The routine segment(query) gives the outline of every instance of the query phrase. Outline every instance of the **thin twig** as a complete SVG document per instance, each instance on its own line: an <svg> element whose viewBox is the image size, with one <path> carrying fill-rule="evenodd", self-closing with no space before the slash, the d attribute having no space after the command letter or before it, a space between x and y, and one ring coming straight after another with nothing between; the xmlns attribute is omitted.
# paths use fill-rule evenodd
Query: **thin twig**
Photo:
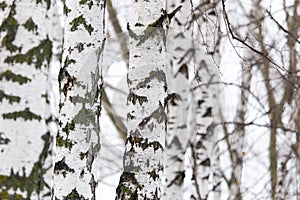
<svg viewBox="0 0 300 200"><path fill-rule="evenodd" d="M296 42L300 44L300 41L292 34L279 23L272 15L267 9L266 11L270 17L277 25L280 29L293 38Z"/></svg>

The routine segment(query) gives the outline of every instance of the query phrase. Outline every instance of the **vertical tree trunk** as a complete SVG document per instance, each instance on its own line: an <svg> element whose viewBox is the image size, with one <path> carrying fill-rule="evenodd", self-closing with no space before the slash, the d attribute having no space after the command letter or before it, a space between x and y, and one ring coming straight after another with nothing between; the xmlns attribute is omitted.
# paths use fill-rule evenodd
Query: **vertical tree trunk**
<svg viewBox="0 0 300 200"><path fill-rule="evenodd" d="M189 115L192 96L189 81L189 74L192 68L192 56L194 51L191 47L192 43L191 37L192 33L192 27L187 27L186 23L189 15L190 15L190 2L187 0L182 1L180 0L167 1L167 10L171 12L182 6L179 12L174 17L170 24L167 37L167 58L168 62L167 65L168 71L167 75L168 89L168 127L166 139L166 160L165 173L166 179L164 195L163 199L177 200L175 199L181 200L183 197L183 184L185 176L185 168L184 159L190 136L190 122Z"/></svg>
<svg viewBox="0 0 300 200"><path fill-rule="evenodd" d="M129 87L127 121L128 119L128 130L124 156L124 170L121 175L119 184L116 190L116 199L120 199L124 200L131 199L161 199L161 176L163 171L165 139L167 117L165 112L166 108L167 85L166 84L166 64L165 41L165 30L164 28L166 16L162 9L165 8L163 0L151 1L142 0L144 1L132 1L133 5L133 14L131 23L127 25L130 37L130 47L128 83Z"/></svg>
<svg viewBox="0 0 300 200"><path fill-rule="evenodd" d="M44 2L24 0L25 1L2 1L0 5L0 39L1 43L0 48L0 104L0 158L1 162L0 169L0 199L50 199L50 195L52 180L52 163L51 159L52 151L51 146L52 136L48 125L52 120L52 115L50 111L49 98L49 67L54 59L52 51L53 45L52 29L53 21L53 14L58 11L55 9L55 1L42 1Z"/></svg>
<svg viewBox="0 0 300 200"><path fill-rule="evenodd" d="M270 165L269 172L270 170L271 188L271 194L270 196L272 200L275 200L276 191L277 183L277 164L278 160L277 147L276 149L277 143L277 130L276 126L281 123L281 116L282 112L283 104L277 102L275 97L275 93L273 89L271 75L271 66L270 68L271 63L266 59L262 57L262 64L259 68L261 72L264 79L264 82L267 93L268 100L268 106L270 110L269 112L270 128L270 134L269 155L269 159ZM261 52L266 53L267 49L265 43L264 27L262 22L258 21L257 26L258 24L258 31L257 36ZM260 1L254 1L253 7L258 10L258 15L262 16L262 6Z"/></svg>
<svg viewBox="0 0 300 200"><path fill-rule="evenodd" d="M283 142L278 153L278 169L276 195L276 199L281 200L290 199L294 196L291 191L291 188L296 191L300 190L299 189L299 184L297 184L297 175L295 178L294 174L299 174L299 169L294 169L291 166L299 164L300 152L299 134L300 126L299 100L300 94L298 90L299 88L299 74L297 77L297 73L300 69L299 64L297 53L297 44L296 39L299 39L299 33L300 25L299 21L300 15L299 11L300 3L299 1L294 1L293 4L292 12L285 11L287 22L287 28L289 33L290 33L287 37L287 44L289 49L287 58L289 63L288 76L287 75L288 80L283 80L284 96L284 100L289 104L290 114L290 118L288 126L289 127L296 132L295 136L289 132L284 134ZM294 146L291 142L295 139L292 137L296 137L296 143ZM298 157L295 162L293 158L297 158Z"/></svg>
<svg viewBox="0 0 300 200"><path fill-rule="evenodd" d="M237 124L235 126L235 130L230 138L232 138L230 145L228 142L228 147L229 149L232 166L231 179L229 185L229 199L234 200L242 200L241 187L241 181L243 165L243 157L245 154L244 147L245 137L246 131L244 123L245 123L249 96L251 77L252 79L251 69L242 69L242 74L241 93L239 102L237 110L236 119Z"/></svg>
<svg viewBox="0 0 300 200"><path fill-rule="evenodd" d="M196 118L196 135L192 142L193 174L192 180L194 187L191 195L191 199L207 199L210 191L208 190L212 189L214 195L214 192L219 192L217 189L219 183L215 185L208 182L210 177L219 172L213 171L214 169L212 164L217 160L219 155L213 155L219 152L213 148L217 148L216 139L215 125L216 113L215 109L218 110L218 106L215 98L213 95L212 87L208 85L218 81L217 76L211 69L216 66L215 65L206 54L202 54L203 59L200 64L199 68L192 84L194 96L195 97L194 102L196 106L195 112ZM196 54L197 56L202 55L200 54Z"/></svg>
<svg viewBox="0 0 300 200"><path fill-rule="evenodd" d="M103 38L105 0L78 1L66 0L64 6L65 21L62 65L59 74L60 94L59 115L60 113L59 126L59 130L56 136L56 141L57 153L55 161L54 172L53 199L95 199L95 189L96 185L94 164L94 160L100 149L99 133L100 133L99 121L101 104L100 97L101 99L102 79L100 62L104 43Z"/></svg>
<svg viewBox="0 0 300 200"><path fill-rule="evenodd" d="M191 199L195 198L200 199L207 199L209 194L215 198L213 199L220 199L220 194L221 190L220 185L222 177L220 169L219 156L219 148L217 143L218 137L218 129L216 126L217 116L219 112L218 98L219 88L217 83L219 80L217 65L219 64L221 56L219 52L220 36L220 27L218 3L220 1L210 1L202 2L202 0L198 7L199 13L194 15L194 20L197 20L197 39L194 41L199 41L199 43L195 43L195 55L196 75L192 84L194 89L194 94L195 98L194 103L196 106L196 137L193 141L192 148L192 155L194 160L193 165L193 177L194 191L192 192ZM209 184L209 179L213 181Z"/></svg>

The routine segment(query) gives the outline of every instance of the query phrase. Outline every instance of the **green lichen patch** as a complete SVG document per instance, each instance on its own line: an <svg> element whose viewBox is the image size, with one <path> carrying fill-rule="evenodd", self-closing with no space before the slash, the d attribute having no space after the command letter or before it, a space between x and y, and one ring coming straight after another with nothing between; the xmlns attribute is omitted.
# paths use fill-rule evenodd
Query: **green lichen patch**
<svg viewBox="0 0 300 200"><path fill-rule="evenodd" d="M157 178L158 179L159 179L159 175L155 170L154 168L152 171L146 173L149 175L150 175L150 176L155 182Z"/></svg>
<svg viewBox="0 0 300 200"><path fill-rule="evenodd" d="M7 6L6 2L5 1L1 1L3 2L0 2L0 8L3 12Z"/></svg>
<svg viewBox="0 0 300 200"><path fill-rule="evenodd" d="M46 93L41 95L42 98L44 98L46 103L49 104L50 103L49 98L49 96L47 92Z"/></svg>
<svg viewBox="0 0 300 200"><path fill-rule="evenodd" d="M4 133L0 132L0 145L6 145L10 142L12 141L10 139L6 137ZM2 178L0 174L0 184L1 186L1 182L3 177Z"/></svg>
<svg viewBox="0 0 300 200"><path fill-rule="evenodd" d="M167 115L164 110L164 108L160 102L159 103L159 108L155 110L155 111L150 114L151 115L146 117L139 123L139 127L142 129L144 128L147 123L148 125L148 122L152 119L157 119L155 120L159 123L165 123L167 120Z"/></svg>
<svg viewBox="0 0 300 200"><path fill-rule="evenodd" d="M0 173L0 184L2 184L2 182L6 181L7 177L8 176L2 175Z"/></svg>
<svg viewBox="0 0 300 200"><path fill-rule="evenodd" d="M79 3L81 5L85 4L89 1L87 0L80 0Z"/></svg>
<svg viewBox="0 0 300 200"><path fill-rule="evenodd" d="M72 59L68 59L67 61L67 65L74 64L76 63L76 60Z"/></svg>
<svg viewBox="0 0 300 200"><path fill-rule="evenodd" d="M134 137L142 137L142 136L138 129L134 129L136 130L130 130L129 134Z"/></svg>
<svg viewBox="0 0 300 200"><path fill-rule="evenodd" d="M182 99L179 94L175 93L172 93L168 94L168 95L166 99L166 101L172 105L173 106L178 106L178 101L182 100Z"/></svg>
<svg viewBox="0 0 300 200"><path fill-rule="evenodd" d="M140 27L144 26L144 24L138 23L137 24L136 22L135 27Z"/></svg>
<svg viewBox="0 0 300 200"><path fill-rule="evenodd" d="M59 108L59 112L61 109L64 105L64 103L62 101L61 104L60 102L58 106Z"/></svg>
<svg viewBox="0 0 300 200"><path fill-rule="evenodd" d="M23 118L25 121L30 120L36 120L40 121L42 119L41 116L38 115L30 111L29 108L26 108L22 111L18 111L9 113L2 114L3 118L6 119L10 119L17 120L17 118Z"/></svg>
<svg viewBox="0 0 300 200"><path fill-rule="evenodd" d="M38 27L34 22L31 16L23 25L28 31L33 31L31 32L37 31Z"/></svg>
<svg viewBox="0 0 300 200"><path fill-rule="evenodd" d="M65 4L64 3L63 12L67 17L68 15L71 11L71 9L70 9L65 5L67 4Z"/></svg>
<svg viewBox="0 0 300 200"><path fill-rule="evenodd" d="M73 47L77 49L79 53L83 51L84 49L84 44L80 42L81 43L79 43L75 45L77 46Z"/></svg>
<svg viewBox="0 0 300 200"><path fill-rule="evenodd" d="M2 22L2 24L0 24L0 32L6 32L6 34L3 38L1 42L2 46L6 48L7 50L11 52L20 51L21 49L21 47L17 47L17 46L12 43L14 42L19 25L19 24L15 18L14 15L16 15L16 7L15 2L14 0L12 4L10 7L10 11L8 16Z"/></svg>
<svg viewBox="0 0 300 200"><path fill-rule="evenodd" d="M44 141L44 145L36 163L34 163L33 167L30 173L26 175L24 167L22 173L16 172L12 168L9 176L5 175L0 175L0 191L4 192L5 191L13 190L15 192L19 190L22 192L26 192L26 197L22 197L21 195L17 194L10 194L8 199L15 200L19 199L23 199L30 200L32 193L40 194L45 189L46 185L43 175L50 169L43 168L45 161L48 156L51 142L51 137L49 133L47 133L41 137ZM4 193L0 193L0 197L7 194ZM1 199L6 199L4 198L0 198Z"/></svg>
<svg viewBox="0 0 300 200"><path fill-rule="evenodd" d="M135 173L129 172L124 171L121 176L120 179L120 183L117 188L116 193L117 191L117 198L115 199L123 199L134 200L139 199L138 192L138 191L142 190L143 187L138 181L135 177Z"/></svg>
<svg viewBox="0 0 300 200"><path fill-rule="evenodd" d="M127 115L127 120L132 120L136 118L135 116L129 113Z"/></svg>
<svg viewBox="0 0 300 200"><path fill-rule="evenodd" d="M203 118L207 117L211 117L212 115L212 107L208 107L206 110L206 111L202 116Z"/></svg>
<svg viewBox="0 0 300 200"><path fill-rule="evenodd" d="M149 86L148 84L155 79L159 81L159 82L166 83L166 75L164 71L162 70L154 70L150 72L149 71L149 76L142 81L137 84L136 88L138 89L143 88L147 88L145 87L150 88L147 86Z"/></svg>
<svg viewBox="0 0 300 200"><path fill-rule="evenodd" d="M69 48L69 52L71 52L75 49L77 49L79 53L83 51L85 49L85 45L86 47L95 46L94 44L90 43L84 43L80 42L78 43L73 47L75 48Z"/></svg>
<svg viewBox="0 0 300 200"><path fill-rule="evenodd" d="M86 152L80 152L80 154L79 155L81 160L82 160L88 156L88 151Z"/></svg>
<svg viewBox="0 0 300 200"><path fill-rule="evenodd" d="M176 127L178 128L176 129L186 129L188 127L186 126L188 125L184 124Z"/></svg>
<svg viewBox="0 0 300 200"><path fill-rule="evenodd" d="M12 188L15 192L18 188L22 190L20 191L25 191L29 192L28 196L30 197L33 190L30 188L33 186L27 186L29 188L25 188L26 186L22 184L26 183L28 181L26 176L25 174L25 170L23 167L23 175L21 175L17 172L16 174L12 168L10 174L11 175L5 176L6 175L1 175L0 187L3 192L1 195L2 197L8 197L10 196L7 191ZM2 198L4 199L6 198Z"/></svg>
<svg viewBox="0 0 300 200"><path fill-rule="evenodd" d="M150 72L149 71L149 75L148 80L149 78L152 79L157 79L159 81L164 83L165 81L166 83L166 76L164 71L162 70L160 70L156 69L158 70L154 70Z"/></svg>
<svg viewBox="0 0 300 200"><path fill-rule="evenodd" d="M129 23L127 23L127 29L130 37L136 40L138 40L138 42L136 46L140 46L141 45L147 40L150 38L154 38L155 35L160 35L164 36L164 32L162 28L162 26L158 26L159 23L155 22L153 23L148 25L146 29L145 29L141 35L138 35L132 31L129 25ZM163 18L160 18L159 20L161 19L161 23ZM138 22L138 26L140 25ZM134 25L137 26L137 24Z"/></svg>
<svg viewBox="0 0 300 200"><path fill-rule="evenodd" d="M164 107L161 103L160 101L159 103L159 108L152 113L150 117L156 119L157 122L160 123L165 123L167 120L167 114L165 112Z"/></svg>
<svg viewBox="0 0 300 200"><path fill-rule="evenodd" d="M7 200L21 200L26 199L20 194L9 194L7 190L4 190L0 192L0 199Z"/></svg>
<svg viewBox="0 0 300 200"><path fill-rule="evenodd" d="M150 23L142 33L141 35L138 35L133 32L130 28L129 24L127 24L127 28L130 37L136 39L134 40L138 40L137 46L139 46L141 45L150 38L154 38L157 35L161 35L163 38L165 44L166 37L165 36L165 32L163 29L163 23L166 18L172 18L175 14L181 7L178 9L177 9L170 14L168 14L164 11L162 15L156 20L152 23ZM136 23L135 26L143 26L142 24L138 23ZM172 17L171 16L172 14Z"/></svg>
<svg viewBox="0 0 300 200"><path fill-rule="evenodd" d="M154 123L152 122L147 125L149 126L147 126L150 131L153 131L154 127Z"/></svg>
<svg viewBox="0 0 300 200"><path fill-rule="evenodd" d="M73 119L70 123L68 122L67 122L65 127L62 128L62 131L66 133L66 135L69 135L70 131L70 130L74 130L75 128L75 123Z"/></svg>
<svg viewBox="0 0 300 200"><path fill-rule="evenodd" d="M67 97L67 95L68 91L72 90L73 87L76 81L76 77L72 76L70 76L68 72L64 73L67 75L65 76L67 81L65 82L63 86L62 91L63 92L65 97Z"/></svg>
<svg viewBox="0 0 300 200"><path fill-rule="evenodd" d="M203 160L200 164L200 165L205 166L207 167L211 165L210 160L208 157L207 159Z"/></svg>
<svg viewBox="0 0 300 200"><path fill-rule="evenodd" d="M87 32L91 35L91 34L94 30L94 29L91 24L87 24L87 23L84 17L82 16L84 15L80 15L79 17L73 19L71 23L70 21L71 29L71 31L75 31L79 29L77 28L81 25L83 25Z"/></svg>
<svg viewBox="0 0 300 200"><path fill-rule="evenodd" d="M77 191L75 187L67 196L63 197L64 200L89 200L83 197L85 196L80 195Z"/></svg>
<svg viewBox="0 0 300 200"><path fill-rule="evenodd" d="M36 69L40 69L45 61L48 65L47 65L48 67L50 62L52 55L52 43L48 38L46 39L41 41L39 45L30 49L24 54L20 53L15 55L6 57L4 61L6 63L12 64L13 63L25 63L29 65L34 64Z"/></svg>
<svg viewBox="0 0 300 200"><path fill-rule="evenodd" d="M57 122L57 118L54 117L56 116L51 116L53 115L49 116L49 117L45 119L46 124L48 124L52 122Z"/></svg>
<svg viewBox="0 0 300 200"><path fill-rule="evenodd" d="M131 30L129 23L127 23L127 29L130 37L136 40L138 40L139 36Z"/></svg>
<svg viewBox="0 0 300 200"><path fill-rule="evenodd" d="M14 73L9 70L6 70L6 71L0 74L0 78L1 82L4 78L8 81L16 82L20 84L21 85L30 81L32 80L28 78L21 75L17 74Z"/></svg>
<svg viewBox="0 0 300 200"><path fill-rule="evenodd" d="M141 35L138 36L138 40L137 46L139 46L143 44L144 42L150 38L154 38L157 35L161 36L164 42L164 45L166 45L166 37L165 32L163 26L164 21L167 17L169 21L174 17L174 16L182 7L180 4L175 10L168 14L165 10L163 10L163 14L156 20L152 23L148 24L148 25ZM126 26L128 26L127 30L129 27L129 25ZM132 35L130 34L129 34L130 36ZM135 39L137 40L136 37ZM133 32L132 30L131 32Z"/></svg>
<svg viewBox="0 0 300 200"><path fill-rule="evenodd" d="M154 152L160 149L163 150L163 146L157 141L153 141L155 142L151 142L150 141L149 146L152 146L154 150Z"/></svg>
<svg viewBox="0 0 300 200"><path fill-rule="evenodd" d="M91 0L80 0L79 3L81 5L88 5L89 9L91 9L93 5L93 1Z"/></svg>
<svg viewBox="0 0 300 200"><path fill-rule="evenodd" d="M68 137L68 135L65 139L58 133L56 136L56 146L59 147L64 147L69 149L70 150L71 150L73 146L75 143L76 142L71 141Z"/></svg>
<svg viewBox="0 0 300 200"><path fill-rule="evenodd" d="M163 27L159 27L155 25L153 27L151 23L150 25L148 25L146 29L143 31L142 35L139 36L139 41L136 46L140 46L141 45L147 40L150 38L154 38L157 34L158 35L164 36L165 33L164 32L162 28Z"/></svg>
<svg viewBox="0 0 300 200"><path fill-rule="evenodd" d="M4 99L8 100L9 103L12 104L15 102L18 102L16 103L20 102L21 97L20 99L20 97L6 94L3 90L0 90L0 102L4 101L2 100Z"/></svg>
<svg viewBox="0 0 300 200"><path fill-rule="evenodd" d="M93 124L95 127L95 114L93 110L91 109L87 109L84 107L83 107L74 118L75 123L77 124L81 124L87 126L90 124Z"/></svg>
<svg viewBox="0 0 300 200"><path fill-rule="evenodd" d="M199 140L196 145L196 149L203 149L208 150L206 148L200 140Z"/></svg>
<svg viewBox="0 0 300 200"><path fill-rule="evenodd" d="M64 61L64 66L61 68L60 69L58 79L60 88L66 97L67 97L67 95L68 91L72 89L76 82L76 77L69 74L68 69L69 64L76 62L76 61L67 57L66 58ZM64 82L63 86L60 85Z"/></svg>
<svg viewBox="0 0 300 200"><path fill-rule="evenodd" d="M51 0L37 0L36 1L37 4L42 3L43 3L43 1L47 4L47 9L50 9L51 5Z"/></svg>
<svg viewBox="0 0 300 200"><path fill-rule="evenodd" d="M54 172L57 174L62 174L65 178L66 176L66 175L68 172L73 173L75 172L75 170L69 167L65 162L65 157L63 157L62 160L59 161L55 163L54 168Z"/></svg>
<svg viewBox="0 0 300 200"><path fill-rule="evenodd" d="M124 185L126 184L119 184L116 191L117 191L117 199L124 199L129 198L127 199L132 199L132 197L137 197L134 199L138 199L137 192L137 190L135 189L136 192L134 192L130 189L131 188ZM131 197L128 197L129 196Z"/></svg>
<svg viewBox="0 0 300 200"><path fill-rule="evenodd" d="M138 101L140 105L141 105L146 102L148 102L148 100L146 96L141 96L137 95L132 92L130 92L127 99L128 102L131 102L135 105L137 101Z"/></svg>
<svg viewBox="0 0 300 200"><path fill-rule="evenodd" d="M159 149L163 150L163 146L157 141L155 141L149 142L148 138L146 138L135 136L130 135L127 139L126 142L126 144L129 143L131 144L131 151L135 151L134 149L135 147L139 147L143 149L143 151L147 149L148 148L152 147L154 151L154 152L158 150Z"/></svg>
<svg viewBox="0 0 300 200"><path fill-rule="evenodd" d="M85 98L78 95L74 96L70 96L69 98L71 102L75 105L78 103L79 104L84 104L88 103L90 104L92 100L89 98Z"/></svg>

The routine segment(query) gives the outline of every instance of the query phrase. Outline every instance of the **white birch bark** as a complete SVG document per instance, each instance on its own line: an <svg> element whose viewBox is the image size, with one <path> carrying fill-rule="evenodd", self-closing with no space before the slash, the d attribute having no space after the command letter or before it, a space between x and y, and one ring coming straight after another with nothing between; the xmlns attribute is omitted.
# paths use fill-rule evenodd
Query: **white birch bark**
<svg viewBox="0 0 300 200"><path fill-rule="evenodd" d="M48 125L52 120L52 115L50 111L49 98L50 94L49 87L49 69L51 65L51 61L55 60L52 53L53 47L53 36L52 27L55 23L53 20L53 14L57 11L54 5L56 1L33 1L26 0L22 1L2 1L0 5L0 74L0 156L1 163L0 168L0 199L50 199L50 195L52 180L51 147L52 135Z"/></svg>
<svg viewBox="0 0 300 200"><path fill-rule="evenodd" d="M167 15L161 11L165 8L163 0L152 1L142 0L140 1L132 1L133 5L133 13L131 21L128 27L130 38L129 51L130 49L129 62L128 85L129 86L128 105L129 110L127 115L128 125L128 130L123 163L124 168L116 192L116 199L120 199L124 200L131 199L161 199L161 178L163 170L165 140L167 116L165 112L166 106L167 89L166 80L166 64L165 41L165 30L163 25Z"/></svg>
<svg viewBox="0 0 300 200"><path fill-rule="evenodd" d="M220 4L220 0L211 0L207 7L206 16L203 20L204 22L206 18L207 23L203 23L206 28L205 34L208 54L213 57L214 67L211 67L209 73L212 81L218 82L220 81L218 68L221 60L220 45L221 35L220 26L220 19L221 13ZM221 199L221 188L222 174L220 166L220 155L218 143L220 129L219 125L213 128L212 139L213 143L211 155L211 160L212 182L212 186L210 190L215 200ZM219 116L220 106L222 99L220 92L223 88L217 84L209 84L208 88L209 87L212 94L212 100L213 104L212 115L213 120L217 125L220 120Z"/></svg>
<svg viewBox="0 0 300 200"><path fill-rule="evenodd" d="M190 69L193 67L191 62L193 53L191 36L192 34L192 27L188 28L186 24L190 11L190 2L187 0L182 1L180 0L172 0L167 2L167 8L168 12L171 12L180 6L183 6L178 13L176 13L170 24L167 37L167 48L168 72L167 76L168 88L168 127L166 139L166 160L165 173L166 179L163 199L177 200L175 199L181 200L183 197L183 184L185 176L185 170L184 157L189 141L189 133L190 129L189 114L191 102L191 91L188 79L189 77Z"/></svg>
<svg viewBox="0 0 300 200"><path fill-rule="evenodd" d="M56 138L56 144L57 154L55 160L54 172L53 199L95 199L95 194L96 180L95 174L94 161L100 149L99 133L100 133L99 121L101 104L100 100L101 96L102 82L101 68L100 63L103 46L104 35L103 34L104 25L103 21L104 17L105 1L101 0L79 1L66 0L64 6L65 21L62 65L59 74L60 94L59 115L59 129Z"/></svg>
<svg viewBox="0 0 300 200"><path fill-rule="evenodd" d="M218 129L216 125L218 122L218 118L217 114L219 109L218 93L219 89L216 83L219 82L218 72L212 68L216 68L214 61L210 60L211 58L206 55L202 55L204 59L200 62L200 66L193 82L192 81L192 86L194 94L194 102L196 115L195 119L196 127L196 136L192 138L192 156L194 160L193 164L193 177L194 189L191 196L191 200L197 198L207 199L209 194L215 198L213 199L220 199L220 194L221 190L220 187L222 176L220 169L218 139ZM209 79L203 78L208 77ZM195 54L199 56L200 54Z"/></svg>
<svg viewBox="0 0 300 200"><path fill-rule="evenodd" d="M195 42L195 55L196 75L192 84L194 91L196 110L196 136L193 142L192 148L193 159L195 159L193 163L193 176L194 190L191 195L191 199L207 199L210 195L215 199L220 199L220 194L221 190L220 186L222 175L221 175L219 159L219 148L217 143L218 137L218 129L216 126L218 120L219 104L218 98L219 92L219 88L217 82L219 82L219 78L217 66L220 61L219 47L220 39L220 29L218 1L207 1L205 2L201 2L199 8L199 13L194 16L198 18L197 22L198 28L198 37L195 41L200 41L200 45Z"/></svg>
<svg viewBox="0 0 300 200"><path fill-rule="evenodd" d="M242 68L241 92L239 101L237 109L236 120L237 124L235 126L235 130L232 136L230 136L230 156L232 164L232 168L231 179L229 183L229 200L242 199L241 188L241 184L243 165L243 160L246 153L244 149L244 146L246 134L246 130L244 124L246 120L247 106L248 106L250 86L252 76L251 69L246 69Z"/></svg>
<svg viewBox="0 0 300 200"><path fill-rule="evenodd" d="M193 181L194 187L191 195L191 199L207 199L208 197L210 188L216 189L211 186L208 182L210 178L215 172L212 165L213 159L216 160L218 155L213 155L218 152L215 150L216 146L215 121L215 110L213 109L218 109L217 102L213 95L212 89L209 85L213 83L218 81L217 74L213 73L211 75L212 69L215 65L211 59L208 55L202 53L202 57L203 59L200 63L200 65L192 85L193 90L195 99L194 100L194 105L196 105L195 111L196 119L196 135L192 142L192 156L194 161L193 163ZM197 56L201 56L201 53L198 53Z"/></svg>

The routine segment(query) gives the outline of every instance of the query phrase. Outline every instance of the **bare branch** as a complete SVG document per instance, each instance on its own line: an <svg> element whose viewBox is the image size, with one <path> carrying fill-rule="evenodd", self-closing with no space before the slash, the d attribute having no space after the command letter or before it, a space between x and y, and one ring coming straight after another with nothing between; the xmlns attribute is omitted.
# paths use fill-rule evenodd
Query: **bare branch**
<svg viewBox="0 0 300 200"><path fill-rule="evenodd" d="M276 23L279 28L280 29L290 36L291 37L298 43L300 44L300 42L297 38L296 36L295 36L282 26L272 15L267 9L266 11L272 20Z"/></svg>

